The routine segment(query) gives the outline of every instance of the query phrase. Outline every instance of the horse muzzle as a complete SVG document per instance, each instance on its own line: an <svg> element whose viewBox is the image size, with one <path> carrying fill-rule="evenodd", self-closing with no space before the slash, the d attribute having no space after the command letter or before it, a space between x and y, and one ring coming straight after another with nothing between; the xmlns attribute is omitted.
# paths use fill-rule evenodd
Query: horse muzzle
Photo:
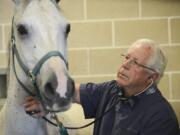
<svg viewBox="0 0 180 135"><path fill-rule="evenodd" d="M65 97L64 95L63 97L56 91L58 84L56 80L57 80L56 78L52 78L50 82L49 80L44 86L44 92L42 94L43 101L45 105L48 109L49 110L55 111L56 112L63 111L67 110L70 106L72 102L72 99L74 95L75 89L75 84L73 79L69 77L68 76L67 82L67 86L66 90L67 89L65 93Z"/></svg>

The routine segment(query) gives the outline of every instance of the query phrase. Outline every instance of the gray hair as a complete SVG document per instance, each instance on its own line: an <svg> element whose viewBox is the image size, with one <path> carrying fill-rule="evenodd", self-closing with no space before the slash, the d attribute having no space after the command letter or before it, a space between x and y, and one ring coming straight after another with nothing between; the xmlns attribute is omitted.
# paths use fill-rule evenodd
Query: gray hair
<svg viewBox="0 0 180 135"><path fill-rule="evenodd" d="M164 73L164 71L166 67L167 63L167 59L162 51L159 47L159 43L158 45L155 41L148 39L140 39L136 41L132 44L132 47L142 46L147 48L151 48L152 51L151 56L150 56L146 66L147 66L155 70L158 74L159 75L156 81L156 84L158 84ZM149 72L153 73L150 71L149 71Z"/></svg>

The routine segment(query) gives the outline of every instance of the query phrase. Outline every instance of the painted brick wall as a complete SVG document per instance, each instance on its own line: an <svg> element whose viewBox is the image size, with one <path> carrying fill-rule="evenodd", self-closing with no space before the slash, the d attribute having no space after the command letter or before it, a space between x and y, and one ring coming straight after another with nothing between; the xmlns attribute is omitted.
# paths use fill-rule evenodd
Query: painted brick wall
<svg viewBox="0 0 180 135"><path fill-rule="evenodd" d="M86 81L100 82L112 79L116 76L117 69L121 63L120 57L120 53L125 51L131 43L140 38L150 38L160 43L161 47L167 56L168 58L168 65L164 76L159 86L165 96L173 106L180 121L180 63L178 59L180 56L180 0L61 0L60 7L71 24L71 31L68 39L69 55L70 72L77 82L88 82ZM13 4L10 0L0 0L0 67L6 68L7 64L6 54L12 14ZM4 79L0 79L0 81L4 81Z"/></svg>

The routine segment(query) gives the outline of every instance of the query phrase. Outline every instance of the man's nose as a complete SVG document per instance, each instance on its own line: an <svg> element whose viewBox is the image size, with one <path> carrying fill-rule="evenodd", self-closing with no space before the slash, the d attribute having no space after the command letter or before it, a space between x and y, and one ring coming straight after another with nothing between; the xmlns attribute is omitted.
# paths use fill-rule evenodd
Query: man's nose
<svg viewBox="0 0 180 135"><path fill-rule="evenodd" d="M123 66L125 68L129 68L131 65L133 60L128 59L128 60L123 61L122 67Z"/></svg>

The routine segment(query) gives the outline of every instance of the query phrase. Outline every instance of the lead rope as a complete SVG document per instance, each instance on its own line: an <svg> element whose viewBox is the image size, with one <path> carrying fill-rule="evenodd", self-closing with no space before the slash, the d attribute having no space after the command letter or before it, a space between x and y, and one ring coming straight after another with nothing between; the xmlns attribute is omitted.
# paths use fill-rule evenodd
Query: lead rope
<svg viewBox="0 0 180 135"><path fill-rule="evenodd" d="M56 114L54 113L52 113L51 116L56 122L57 123L56 126L57 124L56 128L57 127L60 134L61 135L69 135L67 129L68 128L65 128L62 122L60 122Z"/></svg>

